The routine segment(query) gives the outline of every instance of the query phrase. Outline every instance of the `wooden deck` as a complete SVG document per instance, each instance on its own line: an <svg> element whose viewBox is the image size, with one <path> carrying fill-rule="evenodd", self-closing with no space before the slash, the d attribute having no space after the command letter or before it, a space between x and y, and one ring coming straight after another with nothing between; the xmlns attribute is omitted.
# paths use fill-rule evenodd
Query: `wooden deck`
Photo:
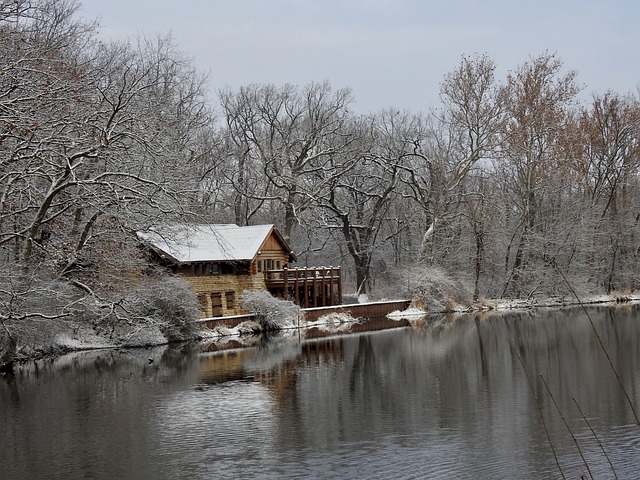
<svg viewBox="0 0 640 480"><path fill-rule="evenodd" d="M324 267L286 268L265 271L265 283L268 290L276 296L292 301L303 308L340 305L342 301L341 267Z"/></svg>

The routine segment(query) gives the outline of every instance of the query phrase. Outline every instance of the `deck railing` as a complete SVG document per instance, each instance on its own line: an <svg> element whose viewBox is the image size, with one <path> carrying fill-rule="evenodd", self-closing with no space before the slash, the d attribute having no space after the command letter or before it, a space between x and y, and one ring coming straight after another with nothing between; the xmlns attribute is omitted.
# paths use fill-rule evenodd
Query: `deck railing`
<svg viewBox="0 0 640 480"><path fill-rule="evenodd" d="M290 298L297 304L303 307L336 305L342 303L341 267L331 267L285 268L265 271L265 284L268 289L279 292L285 298Z"/></svg>

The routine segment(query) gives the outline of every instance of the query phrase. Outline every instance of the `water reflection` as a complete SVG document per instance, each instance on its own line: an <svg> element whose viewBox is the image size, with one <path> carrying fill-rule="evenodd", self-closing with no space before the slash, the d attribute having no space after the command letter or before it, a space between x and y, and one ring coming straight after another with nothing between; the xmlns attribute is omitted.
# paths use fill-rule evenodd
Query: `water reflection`
<svg viewBox="0 0 640 480"><path fill-rule="evenodd" d="M0 471L10 473L9 478L217 478L515 478L560 478L545 430L545 425L566 476L575 479L587 472L574 443L541 379L542 375L597 479L614 477L591 428L595 431L621 479L640 476L640 430L582 310L559 310L435 318L416 326L376 332L313 338L293 336L259 340L250 348L210 343L197 350L169 348L136 351L87 353L19 368L14 379L0 383L0 444L10 446L0 458ZM591 316L631 399L638 405L640 378L636 368L640 359L638 306L590 309ZM533 401L527 374L539 401ZM509 343L524 362L524 370ZM585 412L587 423L575 403Z"/></svg>

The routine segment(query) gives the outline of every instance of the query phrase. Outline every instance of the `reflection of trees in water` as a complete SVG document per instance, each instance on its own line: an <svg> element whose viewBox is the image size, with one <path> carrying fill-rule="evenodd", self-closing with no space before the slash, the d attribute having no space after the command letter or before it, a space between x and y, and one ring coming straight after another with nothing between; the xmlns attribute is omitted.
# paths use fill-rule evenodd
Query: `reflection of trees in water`
<svg viewBox="0 0 640 480"><path fill-rule="evenodd" d="M76 353L52 359L41 360L17 367L15 379L10 387L4 382L0 383L0 444L13 447L4 450L0 464L18 469L13 476L7 471L2 472L10 478L39 478L38 472L69 472L70 465L79 466L87 478L105 477L105 467L115 475L127 466L140 466L148 456L146 450L153 441L154 433L149 429L154 415L154 399L180 389L197 379L198 370L194 368L194 357L183 347L165 347L148 349L106 350Z"/></svg>
<svg viewBox="0 0 640 480"><path fill-rule="evenodd" d="M373 334L341 337L329 342L340 342L339 355L292 360L271 374L282 378L273 382L281 412L278 423L284 445L331 445L393 433L397 435L436 428L448 429L470 437L489 436L493 448L508 448L521 444L523 449L539 448L541 457L546 458L546 445L526 446L531 438L544 438L538 414L524 374L507 341L511 340L524 361L528 372L535 377L542 373L561 408L577 431L584 431L586 427L573 401L574 396L596 427L606 428L609 423L626 424L630 419L616 382L595 342L590 326L580 309L559 310L514 311L477 316L467 315L431 321L419 328L396 330ZM638 382L634 370L638 360L637 328L633 321L638 307L616 308L592 308L592 317L632 391ZM539 380L537 390L545 413L551 418L552 432L558 442L571 446L571 442Z"/></svg>

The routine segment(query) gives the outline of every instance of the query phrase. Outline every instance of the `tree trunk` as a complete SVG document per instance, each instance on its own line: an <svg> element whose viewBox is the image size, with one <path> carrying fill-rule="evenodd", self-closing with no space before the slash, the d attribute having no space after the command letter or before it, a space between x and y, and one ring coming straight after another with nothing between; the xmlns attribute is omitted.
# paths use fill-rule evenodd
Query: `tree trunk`
<svg viewBox="0 0 640 480"><path fill-rule="evenodd" d="M17 342L14 336L9 333L5 327L4 331L0 331L0 372L11 371L15 358L17 346Z"/></svg>
<svg viewBox="0 0 640 480"><path fill-rule="evenodd" d="M473 301L477 302L479 298L479 281L481 272L483 256L484 256L484 240L482 231L477 231L475 236L476 240L475 270Z"/></svg>

